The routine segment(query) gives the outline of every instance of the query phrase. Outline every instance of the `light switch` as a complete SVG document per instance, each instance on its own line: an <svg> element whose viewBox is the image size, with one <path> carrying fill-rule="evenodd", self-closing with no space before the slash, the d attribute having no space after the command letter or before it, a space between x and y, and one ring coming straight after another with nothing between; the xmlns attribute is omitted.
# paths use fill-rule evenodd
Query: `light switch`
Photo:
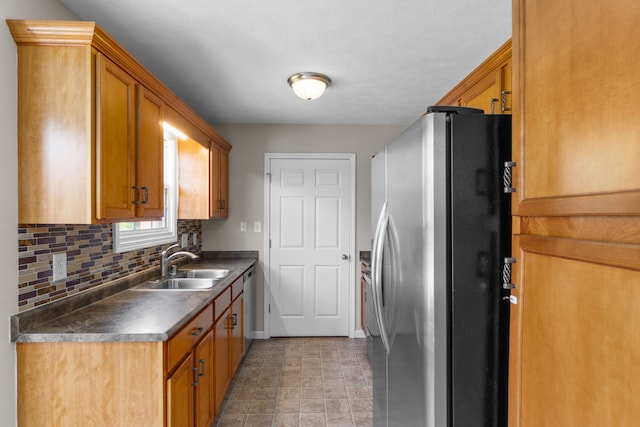
<svg viewBox="0 0 640 427"><path fill-rule="evenodd" d="M187 233L181 235L181 244L182 248L186 248L188 245L188 237L189 237Z"/></svg>
<svg viewBox="0 0 640 427"><path fill-rule="evenodd" d="M240 231L242 232L246 232L247 228L247 224L246 221L241 221L240 224Z"/></svg>
<svg viewBox="0 0 640 427"><path fill-rule="evenodd" d="M261 222L259 221L255 221L254 224L254 232L258 233L261 232Z"/></svg>

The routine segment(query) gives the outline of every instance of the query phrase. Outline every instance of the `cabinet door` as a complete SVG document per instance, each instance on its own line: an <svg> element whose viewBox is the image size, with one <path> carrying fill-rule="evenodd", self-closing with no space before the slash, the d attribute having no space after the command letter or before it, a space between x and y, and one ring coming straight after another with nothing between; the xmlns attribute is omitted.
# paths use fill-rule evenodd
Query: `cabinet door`
<svg viewBox="0 0 640 427"><path fill-rule="evenodd" d="M244 301L243 294L241 294L234 302L232 306L231 323L231 337L232 335L231 344L231 376L234 375L242 359L244 350L243 307Z"/></svg>
<svg viewBox="0 0 640 427"><path fill-rule="evenodd" d="M137 90L137 116L136 161L136 183L138 194L136 202L136 216L144 219L159 218L164 217L164 134L162 126L163 118L163 103L160 98L139 84Z"/></svg>
<svg viewBox="0 0 640 427"><path fill-rule="evenodd" d="M182 362L172 376L167 379L167 419L168 427L194 427L194 389L193 384L194 380L193 355L190 353L186 360Z"/></svg>
<svg viewBox="0 0 640 427"><path fill-rule="evenodd" d="M215 412L217 414L221 406L231 381L231 378L229 366L230 360L229 356L230 350L229 321L230 323L230 311L228 308L223 314L215 325L214 347L215 369L214 382L215 380Z"/></svg>
<svg viewBox="0 0 640 427"><path fill-rule="evenodd" d="M210 214L211 218L228 218L228 153L212 142L210 150L210 177L211 181L210 190Z"/></svg>
<svg viewBox="0 0 640 427"><path fill-rule="evenodd" d="M198 371L198 384L195 388L195 427L210 427L214 418L214 406L213 402L214 392L214 368L213 345L214 334L212 329L195 348L195 366Z"/></svg>
<svg viewBox="0 0 640 427"><path fill-rule="evenodd" d="M221 205L220 198L220 154L223 150L214 143L210 143L210 148L210 191L209 199L210 207L210 218L220 218L220 209Z"/></svg>
<svg viewBox="0 0 640 427"><path fill-rule="evenodd" d="M459 105L464 106L482 109L486 114L511 114L511 74L512 64L511 57L485 76L470 87L460 98Z"/></svg>
<svg viewBox="0 0 640 427"><path fill-rule="evenodd" d="M228 198L229 193L228 182L228 176L229 172L228 167L228 152L221 150L220 153L219 165L220 195L220 209L219 218L228 218L229 213Z"/></svg>
<svg viewBox="0 0 640 427"><path fill-rule="evenodd" d="M133 187L135 176L135 146L134 142L135 122L134 106L136 81L122 69L101 54L96 55L96 149L96 215L98 219L129 219L135 216L134 198L135 194Z"/></svg>
<svg viewBox="0 0 640 427"><path fill-rule="evenodd" d="M209 219L210 203L210 180L208 179L210 172L210 159L209 148L190 138L185 140L178 140L179 176L179 196L178 219Z"/></svg>

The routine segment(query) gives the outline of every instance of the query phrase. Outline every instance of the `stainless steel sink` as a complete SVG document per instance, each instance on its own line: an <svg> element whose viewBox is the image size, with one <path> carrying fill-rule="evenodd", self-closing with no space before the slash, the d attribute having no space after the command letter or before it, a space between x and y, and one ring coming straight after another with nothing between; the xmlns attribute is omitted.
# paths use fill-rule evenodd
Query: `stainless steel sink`
<svg viewBox="0 0 640 427"><path fill-rule="evenodd" d="M183 270L182 273L184 273L187 278L205 278L216 279L220 280L228 276L232 271L228 269L194 269L192 270Z"/></svg>
<svg viewBox="0 0 640 427"><path fill-rule="evenodd" d="M138 287L134 288L136 290L207 290L212 288L221 280L210 278L187 278L183 277L181 278L171 278L148 282Z"/></svg>

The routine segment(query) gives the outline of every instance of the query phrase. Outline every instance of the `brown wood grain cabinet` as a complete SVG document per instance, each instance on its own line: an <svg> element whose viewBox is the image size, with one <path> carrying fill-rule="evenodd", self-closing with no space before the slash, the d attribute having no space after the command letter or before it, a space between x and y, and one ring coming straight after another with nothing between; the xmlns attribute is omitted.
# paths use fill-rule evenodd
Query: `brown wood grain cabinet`
<svg viewBox="0 0 640 427"><path fill-rule="evenodd" d="M512 108L512 49L511 40L508 40L488 58L474 70L440 100L436 105L454 105L481 109L488 114L511 114Z"/></svg>
<svg viewBox="0 0 640 427"><path fill-rule="evenodd" d="M178 199L178 219L209 219L210 195L209 175L210 171L210 161L209 144L204 145L190 138L178 140L178 175L179 196Z"/></svg>
<svg viewBox="0 0 640 427"><path fill-rule="evenodd" d="M244 353L244 338L243 333L244 329L243 306L243 277L241 276L222 294L214 301L216 321L215 326L215 342L214 346L215 358L215 406L217 414L221 407L234 375L238 369Z"/></svg>
<svg viewBox="0 0 640 427"><path fill-rule="evenodd" d="M129 426L136 425L164 427L186 426L209 427L219 410L243 356L242 317L243 293L238 294L232 304L232 287L242 290L242 277L240 277L166 342L74 342L18 343L18 420L20 425L49 425L53 419L55 425ZM91 404L76 405L89 400Z"/></svg>
<svg viewBox="0 0 640 427"><path fill-rule="evenodd" d="M102 54L96 53L96 82L96 142L97 220L155 219L164 216L163 205L164 184L163 167L163 133L161 124L163 120L163 102L151 92L138 84L136 80Z"/></svg>
<svg viewBox="0 0 640 427"><path fill-rule="evenodd" d="M215 412L218 413L221 407L227 392L231 383L230 362L230 334L229 334L231 318L231 311L228 307L216 322L214 327L215 331L214 346L215 368Z"/></svg>
<svg viewBox="0 0 640 427"><path fill-rule="evenodd" d="M517 192L513 194L513 254L518 259L513 274L518 304L511 306L509 425L515 427L534 427L546 425L634 425L640 417L640 405L634 400L640 390L640 334L638 301L640 297L640 177L637 165L640 158L640 122L636 120L637 108L628 96L640 87L640 76L632 58L640 58L640 39L637 24L640 20L640 6L633 0L623 0L603 6L594 0L540 1L513 1L513 128L514 180ZM601 105L594 101L603 93L618 94Z"/></svg>
<svg viewBox="0 0 640 427"><path fill-rule="evenodd" d="M167 426L176 426L194 427L193 409L194 405L194 388L193 383L194 379L193 362L193 355L189 354L187 358L182 362L171 376L167 379Z"/></svg>
<svg viewBox="0 0 640 427"><path fill-rule="evenodd" d="M179 169L179 196L178 219L221 219L228 218L228 150L221 147L212 141L205 144L190 138L178 141Z"/></svg>
<svg viewBox="0 0 640 427"><path fill-rule="evenodd" d="M244 300L242 292L235 300L232 305L231 316L231 341L230 364L232 375L237 371L244 353L243 313L243 308Z"/></svg>
<svg viewBox="0 0 640 427"><path fill-rule="evenodd" d="M18 48L18 135L19 223L83 224L160 218L164 215L163 152L163 136L162 121L167 120L199 141L213 141L226 157L231 146L211 127L94 22L63 21L6 20ZM216 200L224 200L218 208L217 217L224 217L228 194ZM226 183L228 178L225 171L218 179L218 183ZM211 178L205 174L202 179L208 187ZM223 194L226 187L218 185Z"/></svg>
<svg viewBox="0 0 640 427"><path fill-rule="evenodd" d="M229 212L229 204L228 197L229 193L228 184L228 178L229 172L228 167L228 151L212 142L210 153L210 217L216 219L228 218Z"/></svg>

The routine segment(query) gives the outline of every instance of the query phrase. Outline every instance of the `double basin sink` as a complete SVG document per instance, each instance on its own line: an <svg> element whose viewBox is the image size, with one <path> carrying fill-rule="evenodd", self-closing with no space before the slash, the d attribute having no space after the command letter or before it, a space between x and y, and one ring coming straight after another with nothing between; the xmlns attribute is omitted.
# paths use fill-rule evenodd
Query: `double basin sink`
<svg viewBox="0 0 640 427"><path fill-rule="evenodd" d="M212 288L217 284L228 276L233 271L228 269L196 269L180 271L175 275L168 278L163 278L158 280L154 280L146 283L137 288L140 290L207 290Z"/></svg>

